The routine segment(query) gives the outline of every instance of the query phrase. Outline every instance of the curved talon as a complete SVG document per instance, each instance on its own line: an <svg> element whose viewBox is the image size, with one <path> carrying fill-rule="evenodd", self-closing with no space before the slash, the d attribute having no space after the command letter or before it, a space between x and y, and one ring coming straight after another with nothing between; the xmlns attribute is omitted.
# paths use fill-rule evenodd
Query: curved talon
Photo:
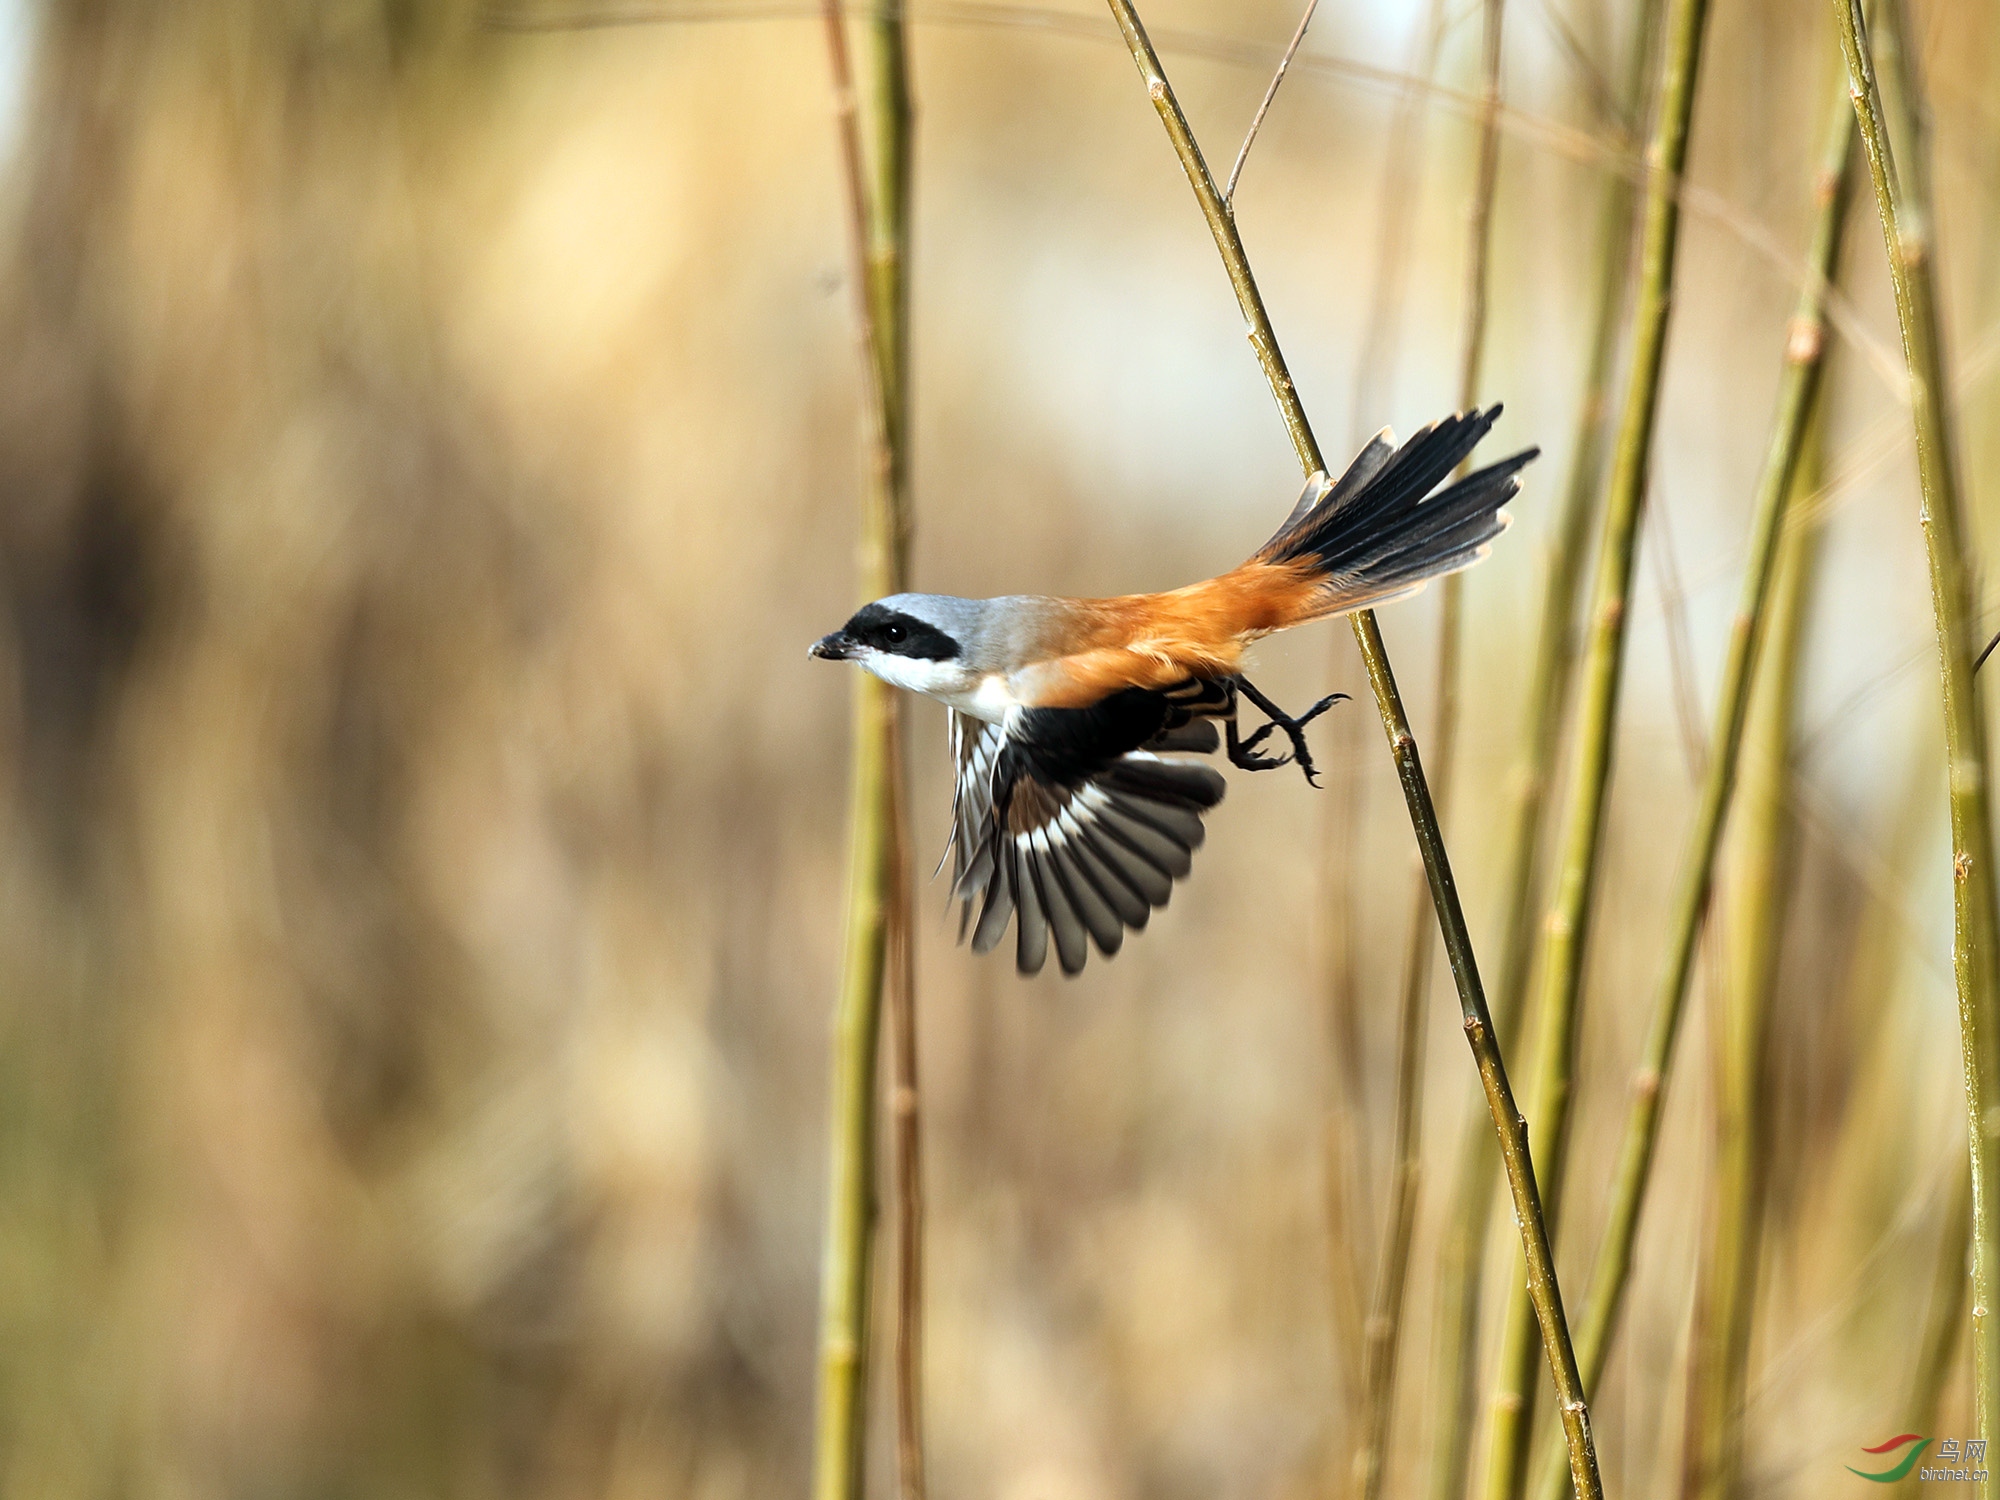
<svg viewBox="0 0 2000 1500"><path fill-rule="evenodd" d="M1239 749L1245 752L1253 751L1279 726L1274 722L1265 724L1247 738L1240 741Z"/></svg>
<svg viewBox="0 0 2000 1500"><path fill-rule="evenodd" d="M1337 702L1348 701L1349 695L1337 692L1323 697L1294 722L1301 729L1328 710Z"/></svg>
<svg viewBox="0 0 2000 1500"><path fill-rule="evenodd" d="M1310 755L1303 732L1297 727L1287 725L1286 730L1294 748L1294 755L1310 786L1318 787L1317 772Z"/></svg>
<svg viewBox="0 0 2000 1500"><path fill-rule="evenodd" d="M1228 727L1228 750L1232 763L1245 770L1266 770L1296 761L1311 787L1321 785L1304 733L1305 727L1336 703L1348 699L1345 693L1328 694L1296 718L1287 714L1245 679L1238 676L1234 683L1270 720L1246 738L1239 738L1232 706ZM1274 758L1256 754L1256 748L1275 730L1282 730L1291 743L1292 753Z"/></svg>
<svg viewBox="0 0 2000 1500"><path fill-rule="evenodd" d="M1293 758L1290 754L1273 757L1256 754L1244 746L1238 746L1236 754L1232 756L1232 763L1242 769L1257 771L1274 769L1291 762Z"/></svg>

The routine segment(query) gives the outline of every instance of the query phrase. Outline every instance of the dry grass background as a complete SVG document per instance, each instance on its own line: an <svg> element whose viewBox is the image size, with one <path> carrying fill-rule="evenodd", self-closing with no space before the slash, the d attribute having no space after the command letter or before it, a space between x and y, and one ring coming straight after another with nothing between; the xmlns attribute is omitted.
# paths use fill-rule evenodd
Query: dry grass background
<svg viewBox="0 0 2000 1500"><path fill-rule="evenodd" d="M803 653L849 606L861 459L839 190L822 43L810 16L502 33L468 0L51 0L38 15L0 242L0 1488L14 1496L765 1496L799 1492L808 1464L827 1020L838 956L847 679ZM930 1419L937 1492L1014 1500L1318 1494L1343 1482L1353 1433L1328 1302L1335 1233L1372 1248L1376 1224L1327 1222L1330 792L1238 776L1191 882L1117 962L1029 983L952 947L939 887L922 892L918 936L930 1158ZM924 17L916 8L916 576L939 590L1112 592L1204 577L1261 541L1297 491L1289 454L1198 215L1121 49L1104 39ZM1858 1448L1900 1430L1963 1124L1952 1000L1940 734L1915 489L1879 235L1858 220L1849 239L1853 316L1830 391L1826 544L1809 603L1789 899L1773 1031L1771 1193L1748 1439L1755 1494L1842 1494ZM1715 14L1690 176L1706 196L1687 224L1584 1044L1562 1267L1587 1266L1693 788L1670 648L1679 609L1697 703L1714 688L1793 288L1804 229L1835 44L1824 3L1736 0ZM1307 69L1285 85L1237 200L1272 312L1329 449L1386 420L1407 431L1450 404L1473 126L1449 101L1431 113L1396 365L1358 400L1393 90ZM1498 816L1584 346L1601 165L1517 132L1503 153L1488 378L1507 444L1543 443L1509 537L1469 582L1465 757L1449 832L1477 938L1490 949ZM2000 21L1938 0L1915 11L1935 107L1942 253L1977 535L1992 536L2000 295ZM1621 1497L1671 1490L1711 1126L1705 979L1684 1045L1628 1322L1597 1409L1608 1485ZM1358 706L1318 734L1322 761L1361 785L1352 845L1371 1213L1380 1214L1411 841L1371 716ZM1390 1492L1418 1493L1430 1444L1428 1259L1472 1074L1440 979L1417 1259ZM1506 83L1515 110L1607 138L1552 16L1611 74L1630 19L1582 0L1516 0ZM1170 53L1194 126L1224 160L1266 82L1262 69ZM1407 68L1420 8L1326 0L1307 51ZM1344 629L1270 642L1259 679L1283 702L1363 684ZM1282 46L1289 6L1158 0L1151 23ZM948 802L939 711L913 712L918 852L940 847ZM1384 615L1421 732L1435 600ZM1453 15L1439 78L1473 87L1477 7ZM1969 1431L1961 1367L1940 1430Z"/></svg>

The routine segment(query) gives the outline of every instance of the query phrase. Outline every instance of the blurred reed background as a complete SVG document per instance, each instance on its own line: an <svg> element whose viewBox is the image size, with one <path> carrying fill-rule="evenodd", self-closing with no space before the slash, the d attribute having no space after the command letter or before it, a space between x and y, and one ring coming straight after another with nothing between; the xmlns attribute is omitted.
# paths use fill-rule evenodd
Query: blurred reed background
<svg viewBox="0 0 2000 1500"><path fill-rule="evenodd" d="M686 4L679 19L477 0L14 0L0 9L7 148L0 314L0 1493L24 1496L768 1496L800 1493L809 1470L829 1016L839 962L849 678L803 655L851 607L863 462L843 204L823 37L809 5ZM1237 776L1189 884L1117 961L1030 982L952 946L941 886L919 887L916 938L928 1153L928 1421L935 1493L1016 1500L1344 1494L1362 1407L1341 1299L1365 1297L1382 1231L1413 842L1346 629L1332 625L1263 646L1258 679L1283 703L1355 693L1314 735L1331 787ZM1845 1467L1911 1422L1936 1288L1951 1283L1964 1144L1938 684L1896 321L1865 175L1850 230L1799 590L1792 738L1759 719L1715 931L1698 972L1625 1320L1595 1410L1610 1493L1680 1489L1695 1276L1714 1184L1724 993L1772 975L1761 1105L1763 1207L1739 1493L1875 1493ZM966 594L1167 588L1218 571L1262 541L1297 493L1297 471L1188 188L1102 9L915 4L909 12L917 108L913 293L916 584ZM1809 228L1838 44L1824 0L1718 0L1710 24L1584 1017L1558 1265L1579 1309L1658 968ZM1429 65L1426 6L1325 0L1245 171L1236 206L1273 316L1329 455L1454 404L1480 55L1477 5L1446 5L1430 93L1396 81ZM1499 944L1501 839L1546 557L1588 352L1602 190L1633 151L1613 112L1636 7L1607 0L1513 0L1484 395L1508 403L1492 452L1540 442L1511 534L1467 581L1460 759L1447 833L1490 982ZM1994 536L2000 321L2000 11L1923 0L1907 37L1931 97L1939 256L1976 558ZM1442 973L1426 1046L1425 1157L1386 1493L1426 1494L1448 1404L1432 1365L1438 1245L1474 1080ZM1290 3L1156 0L1144 13L1220 171L1298 18ZM940 709L909 709L916 856L934 860L950 805ZM1382 616L1420 737L1429 721L1436 592ZM1971 1436L1969 1340L1958 1338L1930 1434ZM1515 1241L1503 1208L1491 1228L1483 1370L1491 1364ZM1745 898L1744 859L1783 874L1774 909Z"/></svg>

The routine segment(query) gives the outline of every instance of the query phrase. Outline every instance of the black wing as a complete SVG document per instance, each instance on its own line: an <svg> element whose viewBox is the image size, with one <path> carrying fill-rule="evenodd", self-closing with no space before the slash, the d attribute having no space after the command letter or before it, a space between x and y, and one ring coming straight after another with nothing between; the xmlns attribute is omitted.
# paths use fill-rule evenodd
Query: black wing
<svg viewBox="0 0 2000 1500"><path fill-rule="evenodd" d="M1220 774L1204 764L1162 758L1165 752L1211 753L1219 745L1215 726L1201 715L1215 686L1192 683L1162 692L1130 688L1088 709L1024 709L1001 725L950 716L957 771L951 850L955 854L953 896L962 901L961 940L969 927L975 953L994 948L1018 910L1016 968L1029 975L1043 968L1052 936L1062 971L1073 976L1084 967L1090 941L1107 957L1119 950L1126 929L1143 930L1152 909L1168 904L1174 879L1186 876L1204 836L1202 815L1221 800L1226 786Z"/></svg>

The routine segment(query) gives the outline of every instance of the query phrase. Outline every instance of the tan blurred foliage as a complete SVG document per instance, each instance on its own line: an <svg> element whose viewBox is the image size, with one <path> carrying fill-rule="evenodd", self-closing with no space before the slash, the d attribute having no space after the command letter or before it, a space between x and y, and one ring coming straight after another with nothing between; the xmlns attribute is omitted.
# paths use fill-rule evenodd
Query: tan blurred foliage
<svg viewBox="0 0 2000 1500"><path fill-rule="evenodd" d="M824 58L806 17L523 34L491 28L471 0L61 0L40 12L0 256L0 1486L15 1496L767 1496L799 1492L807 1459L827 1013L839 935L846 678L802 653L850 604L858 468L855 376ZM920 984L931 1119L931 1419L940 1492L1030 1500L1112 1495L1316 1495L1343 1473L1348 1414L1327 1308L1325 794L1238 778L1192 880L1144 939L1073 985L972 962L921 895ZM1289 505L1296 478L1200 223L1122 54L1077 36L921 22L916 337L918 578L960 593L1172 586L1235 561ZM1839 499L1813 623L1804 852L1779 1008L1777 1208L1754 1466L1774 1492L1809 1494L1897 1401L1957 1131L1925 601L1901 428L1876 365L1843 358L1832 451L1886 455ZM1756 237L1797 245L1830 45L1823 4L1722 7L1694 174L1731 212L1692 225L1657 484L1680 565L1699 693L1712 686L1791 288ZM1470 128L1461 109L1433 118L1399 357L1374 411L1352 393L1370 299L1389 91L1309 73L1288 84L1241 190L1252 252L1330 448L1345 416L1412 427L1449 401ZM1472 584L1468 746L1453 833L1475 921L1490 922L1490 819L1515 737L1512 682L1581 359L1597 163L1512 136L1504 162L1491 382L1514 438L1548 447L1514 533ZM1594 987L1564 1266L1586 1263L1688 793L1657 591L1646 585ZM1617 1494L1668 1476L1704 1144L1699 1050L1691 1051L1601 1430ZM1371 1170L1379 1194L1409 843L1373 727L1359 708L1320 739L1366 795L1354 844ZM1931 5L1948 262L1965 352L1995 314L1992 26ZM1524 114L1604 134L1546 19L1520 0L1509 95ZM1264 84L1255 68L1172 57L1196 123L1221 158ZM1313 48L1404 68L1409 18L1362 3L1322 8ZM1358 683L1331 631L1266 650L1281 699ZM1287 6L1160 3L1161 23L1281 44ZM943 838L942 722L913 715L920 849ZM1453 1026L1438 1024L1429 1140L1449 1141L1472 1084ZM1858 325L1893 349L1878 246L1857 235ZM1391 1484L1422 1482L1425 1404L1406 1396ZM1420 600L1386 621L1415 689L1433 606ZM1420 1398L1427 1343L1426 1219L1405 1369ZM1583 3L1565 21L1587 52L1618 32ZM1469 78L1475 38L1454 30L1444 81Z"/></svg>

